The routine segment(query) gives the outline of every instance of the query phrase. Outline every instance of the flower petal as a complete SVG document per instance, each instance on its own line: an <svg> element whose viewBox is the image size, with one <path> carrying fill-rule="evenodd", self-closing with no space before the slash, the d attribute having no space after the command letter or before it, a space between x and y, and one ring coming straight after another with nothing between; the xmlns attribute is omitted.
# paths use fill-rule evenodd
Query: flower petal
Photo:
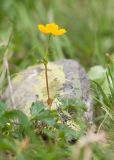
<svg viewBox="0 0 114 160"><path fill-rule="evenodd" d="M58 30L58 25L53 23L49 24L47 24L46 27L51 33L57 30Z"/></svg>
<svg viewBox="0 0 114 160"><path fill-rule="evenodd" d="M47 27L41 24L40 25L39 23L38 28L41 32L45 34L49 34L51 32L46 28Z"/></svg>
<svg viewBox="0 0 114 160"><path fill-rule="evenodd" d="M54 23L52 23L45 25L40 24L39 23L38 28L42 33L47 34L51 34L55 36L59 36L65 34L66 32L67 31L63 28L61 29L60 30L58 25Z"/></svg>
<svg viewBox="0 0 114 160"><path fill-rule="evenodd" d="M65 34L67 31L64 29L60 29L58 30L54 32L53 31L53 35L58 36Z"/></svg>

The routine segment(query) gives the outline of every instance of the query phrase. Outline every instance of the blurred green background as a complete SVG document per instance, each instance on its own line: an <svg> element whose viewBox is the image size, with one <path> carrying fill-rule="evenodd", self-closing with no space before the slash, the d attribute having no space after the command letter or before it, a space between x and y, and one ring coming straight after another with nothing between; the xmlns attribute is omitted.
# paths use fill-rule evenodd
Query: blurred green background
<svg viewBox="0 0 114 160"><path fill-rule="evenodd" d="M38 60L42 58L44 54L45 45L46 41L46 36L45 36L37 30L37 24L41 23L45 24L46 23L54 22L63 27L67 29L67 34L63 36L54 38L51 44L50 60L53 60L63 58L70 58L78 60L79 62L87 68L95 64L105 64L105 54L108 53L112 54L114 51L114 15L114 0L0 0L0 63L2 63L4 52L4 46L7 41L10 34L11 30L13 30L13 37L9 49L9 57L10 69L12 73L17 72L31 65L35 64Z"/></svg>
<svg viewBox="0 0 114 160"><path fill-rule="evenodd" d="M94 160L113 160L114 146L114 78L114 61L112 55L106 58L106 52L110 55L114 54L114 0L0 0L0 95L3 93L9 73L7 68L3 63L4 54L6 50L6 45L11 34L13 35L8 48L8 55L9 67L12 77L15 73L19 72L29 66L36 64L43 57L47 40L47 37L37 30L37 25L40 23L44 24L52 22L57 23L60 27L64 27L67 31L67 33L60 37L55 37L51 42L50 53L49 57L51 61L63 58L69 58L77 60L88 70L90 69L89 78L95 82L91 88L94 93L93 98L94 116L94 122L97 128L97 132L99 136L100 130L106 131L107 134L106 143L103 139L103 146L95 141L88 143L88 140L84 148L80 148L80 146L73 146L80 151L80 158L76 158L82 160L86 151L92 154ZM40 109L41 106L36 106L35 114L39 115L39 116L30 120L24 114L19 111L15 111L7 112L7 107L4 103L0 102L0 159L7 158L8 153L17 158L17 160L29 160L36 159L45 160L72 159L72 149L68 142L66 144L65 135L72 135L71 129L65 128L56 122L54 119L59 119L59 115L56 115L56 112ZM43 131L49 138L49 143L43 141L40 137L40 132L36 138L36 133L37 133L35 120L40 120L47 126L52 127L51 131L44 127ZM87 125L85 121L80 121L76 115L76 123L78 122L82 129L78 136L84 138ZM107 61L109 57L113 61L110 61L110 68L106 69ZM22 147L22 142L24 142L28 148L24 153ZM79 115L83 120L82 109L79 105ZM30 140L30 147L29 142L26 144L25 137L27 136ZM13 122L17 122L19 118L20 124L16 126ZM53 144L53 138L57 140L57 142ZM98 64L100 65L92 68L90 67ZM57 129L53 133L53 127ZM90 151L87 147L91 147ZM11 152L6 152L7 150ZM87 159L87 157L83 159Z"/></svg>

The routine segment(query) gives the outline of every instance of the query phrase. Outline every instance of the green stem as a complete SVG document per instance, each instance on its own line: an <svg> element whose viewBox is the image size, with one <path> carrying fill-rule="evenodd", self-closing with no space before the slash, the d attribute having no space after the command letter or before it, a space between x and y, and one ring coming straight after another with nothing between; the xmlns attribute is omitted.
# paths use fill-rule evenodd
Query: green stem
<svg viewBox="0 0 114 160"><path fill-rule="evenodd" d="M45 59L47 62L48 64L48 58L49 50L49 46L51 38L51 35L49 35L48 38L46 50L45 55Z"/></svg>

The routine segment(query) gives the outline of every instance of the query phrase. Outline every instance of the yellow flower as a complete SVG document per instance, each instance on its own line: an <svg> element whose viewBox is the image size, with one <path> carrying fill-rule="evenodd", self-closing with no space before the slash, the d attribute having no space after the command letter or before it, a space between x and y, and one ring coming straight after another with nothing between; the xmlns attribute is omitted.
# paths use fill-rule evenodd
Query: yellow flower
<svg viewBox="0 0 114 160"><path fill-rule="evenodd" d="M42 33L46 34L50 34L55 36L59 36L65 34L66 32L67 31L63 28L59 29L59 26L56 24L52 23L50 24L44 25L40 24L39 23L38 28Z"/></svg>

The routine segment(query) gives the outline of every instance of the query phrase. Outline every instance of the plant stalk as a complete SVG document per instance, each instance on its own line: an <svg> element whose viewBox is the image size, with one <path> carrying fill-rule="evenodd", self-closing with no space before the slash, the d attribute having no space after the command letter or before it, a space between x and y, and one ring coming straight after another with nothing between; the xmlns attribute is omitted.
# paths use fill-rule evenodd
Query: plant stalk
<svg viewBox="0 0 114 160"><path fill-rule="evenodd" d="M52 102L53 101L50 97L49 84L48 81L48 68L47 70L48 60L49 48L50 38L51 40L51 35L49 35L46 49L46 53L44 61L45 71L46 87L47 91L47 95L48 99L47 98L47 103L49 106L50 108L52 104Z"/></svg>

